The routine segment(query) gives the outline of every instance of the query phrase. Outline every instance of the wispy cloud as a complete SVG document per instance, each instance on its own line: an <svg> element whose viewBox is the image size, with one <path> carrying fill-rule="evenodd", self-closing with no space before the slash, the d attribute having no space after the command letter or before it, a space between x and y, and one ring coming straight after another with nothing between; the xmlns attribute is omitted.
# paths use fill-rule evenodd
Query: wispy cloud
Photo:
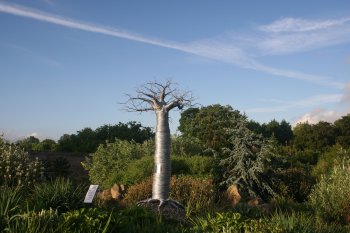
<svg viewBox="0 0 350 233"><path fill-rule="evenodd" d="M331 20L309 20L287 17L289 18L283 18L272 23L267 25L263 25L258 28L261 30L267 32L272 32L276 33L285 32L306 32L330 28L343 25L346 23L350 22L350 17Z"/></svg>
<svg viewBox="0 0 350 233"><path fill-rule="evenodd" d="M330 20L309 20L290 18L285 18L274 22L268 25L260 26L258 29L264 33L260 39L256 44L258 49L262 51L265 54L283 54L301 52L334 45L342 43L350 42L350 17L344 18Z"/></svg>
<svg viewBox="0 0 350 233"><path fill-rule="evenodd" d="M139 34L115 28L102 26L84 22L61 16L51 14L22 6L0 2L0 12L34 19L70 28L116 37L153 45L177 50L203 57L216 60L237 66L241 68L250 69L278 76L302 80L312 82L321 85L331 86L337 88L342 88L344 84L333 81L331 78L318 75L307 74L295 71L276 68L264 65L255 59L239 46L235 44L233 40L223 40L215 38L187 43L182 43L144 36ZM293 51L297 50L299 43L297 43L295 37L287 36L286 38L278 37L264 39L258 46L262 50L267 50L277 54L282 52L291 45ZM274 22L275 26L266 26L264 31L281 30L282 23ZM337 36L345 40L343 35ZM294 28L297 26L289 26L289 28ZM302 37L301 41L305 40L305 37ZM333 21L333 25L337 24ZM332 23L327 24L332 26ZM347 32L342 33L347 35ZM298 49L305 49L304 47ZM295 22L290 24L296 24ZM317 28L315 25L313 28Z"/></svg>
<svg viewBox="0 0 350 233"><path fill-rule="evenodd" d="M261 100L261 101L275 104L279 104L276 106L268 107L264 107L247 109L245 112L250 113L256 113L277 112L282 112L290 110L290 109L314 106L316 106L329 103L339 103L341 100L343 96L342 94L330 94L326 95L318 95L305 99L302 100L289 102L285 101L271 99L267 100Z"/></svg>

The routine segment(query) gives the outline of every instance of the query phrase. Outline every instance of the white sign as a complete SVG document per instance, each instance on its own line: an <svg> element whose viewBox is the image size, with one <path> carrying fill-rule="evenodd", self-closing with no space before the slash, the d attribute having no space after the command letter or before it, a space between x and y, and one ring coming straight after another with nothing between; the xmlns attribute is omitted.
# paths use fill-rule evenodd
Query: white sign
<svg viewBox="0 0 350 233"><path fill-rule="evenodd" d="M89 189L86 194L84 201L84 203L92 203L94 197L98 188L98 185L90 185Z"/></svg>

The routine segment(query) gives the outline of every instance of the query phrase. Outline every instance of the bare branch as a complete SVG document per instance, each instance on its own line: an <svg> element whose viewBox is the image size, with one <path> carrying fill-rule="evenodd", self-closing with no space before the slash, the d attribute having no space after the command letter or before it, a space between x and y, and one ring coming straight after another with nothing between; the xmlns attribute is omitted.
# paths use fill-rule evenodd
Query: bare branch
<svg viewBox="0 0 350 233"><path fill-rule="evenodd" d="M146 83L136 90L136 97L129 94L127 96L128 100L124 103L127 111L135 111L139 112L148 111L152 110L155 111L163 109L164 110L169 111L174 108L183 109L181 108L191 106L194 99L189 91L182 92L177 89L175 84L168 80L165 83L153 82Z"/></svg>

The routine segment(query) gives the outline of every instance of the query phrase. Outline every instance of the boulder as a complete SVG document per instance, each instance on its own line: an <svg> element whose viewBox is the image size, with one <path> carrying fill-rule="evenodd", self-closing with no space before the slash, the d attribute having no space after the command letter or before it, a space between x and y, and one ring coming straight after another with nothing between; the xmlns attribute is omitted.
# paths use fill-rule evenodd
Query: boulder
<svg viewBox="0 0 350 233"><path fill-rule="evenodd" d="M229 200L232 205L236 205L237 204L241 201L242 197L240 194L239 190L238 189L237 185L233 184L234 185L229 186L226 192L227 199Z"/></svg>
<svg viewBox="0 0 350 233"><path fill-rule="evenodd" d="M118 184L114 184L111 188L110 191L112 198L116 200L121 200L124 196L126 192L126 189L124 185L123 184L119 185Z"/></svg>
<svg viewBox="0 0 350 233"><path fill-rule="evenodd" d="M261 198L258 197L256 198L251 199L246 203L250 206L255 206L259 205L263 203L261 199Z"/></svg>

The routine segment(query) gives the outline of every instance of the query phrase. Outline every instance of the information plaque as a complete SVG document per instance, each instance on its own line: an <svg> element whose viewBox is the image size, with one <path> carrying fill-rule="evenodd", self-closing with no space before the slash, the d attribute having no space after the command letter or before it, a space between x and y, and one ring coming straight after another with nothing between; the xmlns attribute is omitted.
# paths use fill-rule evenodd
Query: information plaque
<svg viewBox="0 0 350 233"><path fill-rule="evenodd" d="M84 203L92 203L94 197L98 188L98 185L90 185L89 189L86 194L84 201Z"/></svg>

